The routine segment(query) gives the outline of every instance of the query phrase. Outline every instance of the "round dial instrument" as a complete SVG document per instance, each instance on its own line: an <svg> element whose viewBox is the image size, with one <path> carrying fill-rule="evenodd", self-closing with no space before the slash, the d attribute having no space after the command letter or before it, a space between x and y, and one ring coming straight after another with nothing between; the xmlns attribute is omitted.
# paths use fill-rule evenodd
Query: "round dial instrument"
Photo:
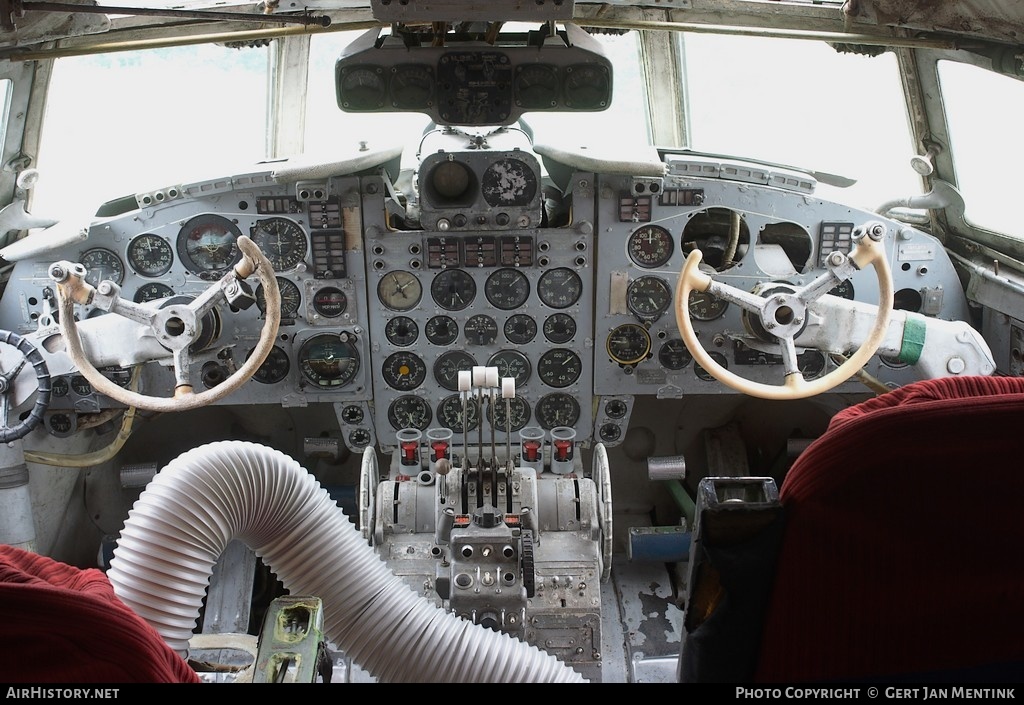
<svg viewBox="0 0 1024 705"><path fill-rule="evenodd" d="M481 180L481 194L490 207L521 207L529 205L536 195L538 187L537 176L531 167L521 160L513 158L505 158L492 163L485 171Z"/></svg>
<svg viewBox="0 0 1024 705"><path fill-rule="evenodd" d="M241 260L241 252L236 243L242 233L234 223L226 218L213 214L204 214L194 217L186 222L179 232L177 240L178 255L189 271L206 279L213 279Z"/></svg>
<svg viewBox="0 0 1024 705"><path fill-rule="evenodd" d="M299 224L289 219L281 217L276 217L257 221L251 229L251 238L268 259L274 271L283 271L292 269L299 265L305 258L308 248L305 232Z"/></svg>
<svg viewBox="0 0 1024 705"><path fill-rule="evenodd" d="M400 270L395 270L385 274L378 283L377 289L378 297L382 304L391 310L400 311L406 311L414 308L420 301L422 294L422 287L417 277L408 271Z"/></svg>
<svg viewBox="0 0 1024 705"><path fill-rule="evenodd" d="M629 323L618 326L609 333L606 342L606 351L611 359L619 365L635 365L645 360L650 355L651 347L651 338L645 326L633 323Z"/></svg>
<svg viewBox="0 0 1024 705"><path fill-rule="evenodd" d="M139 287L132 298L135 303L143 303L169 297L175 294L174 290L168 285L157 282L150 282Z"/></svg>
<svg viewBox="0 0 1024 705"><path fill-rule="evenodd" d="M544 336L549 341L556 344L565 344L574 338L576 334L577 328L576 322L570 315L562 313L558 313L550 316L545 320L543 327Z"/></svg>
<svg viewBox="0 0 1024 705"><path fill-rule="evenodd" d="M407 316L397 316L388 320L385 326L385 335L391 344L401 347L406 347L414 343L418 337L419 330L415 321Z"/></svg>
<svg viewBox="0 0 1024 705"><path fill-rule="evenodd" d="M56 377L52 379L51 386L51 395L58 398L67 396L69 392L70 388L68 381L66 377Z"/></svg>
<svg viewBox="0 0 1024 705"><path fill-rule="evenodd" d="M728 307L728 302L709 293L696 291L690 291L688 302L688 309L691 317L698 320L704 321L708 321L716 319L724 315Z"/></svg>
<svg viewBox="0 0 1024 705"><path fill-rule="evenodd" d="M507 400L510 404L511 428L511 432L517 432L526 426L530 419L531 415L530 408L527 402L521 397L516 396ZM494 426L495 430L503 432L507 431L506 420L506 416L505 399L497 399L494 406Z"/></svg>
<svg viewBox="0 0 1024 705"><path fill-rule="evenodd" d="M581 278L574 270L566 268L557 268L546 271L540 278L537 285L538 295L543 303L554 309L564 309L576 303L581 296L583 287Z"/></svg>
<svg viewBox="0 0 1024 705"><path fill-rule="evenodd" d="M433 419L433 413L428 403L420 397L413 395L403 395L392 401L387 412L388 421L395 430L401 430L407 428L414 428L425 431Z"/></svg>
<svg viewBox="0 0 1024 705"><path fill-rule="evenodd" d="M342 290L335 287L322 287L313 294L313 308L316 313L326 318L334 318L343 314L347 308L347 296Z"/></svg>
<svg viewBox="0 0 1024 705"><path fill-rule="evenodd" d="M85 281L95 287L102 281L108 280L120 285L124 278L124 266L117 254L107 248L92 248L81 255L80 262L87 270Z"/></svg>
<svg viewBox="0 0 1024 705"><path fill-rule="evenodd" d="M573 65L566 67L565 72L564 92L566 105L579 110L598 110L607 106L610 95L610 79L608 69L602 65L590 63Z"/></svg>
<svg viewBox="0 0 1024 705"><path fill-rule="evenodd" d="M459 311L464 309L472 303L476 295L476 283L472 276L464 270L458 269L450 269L440 272L433 280L430 288L432 297L436 304L447 311Z"/></svg>
<svg viewBox="0 0 1024 705"><path fill-rule="evenodd" d="M503 268L495 271L486 280L484 289L485 295L489 303L496 308L503 310L511 310L521 307L527 300L530 293L530 283L527 277L522 271L512 268Z"/></svg>
<svg viewBox="0 0 1024 705"><path fill-rule="evenodd" d="M434 91L434 76L431 68L421 64L403 64L393 68L390 83L390 94L393 107L405 110L418 110L430 107L433 101Z"/></svg>
<svg viewBox="0 0 1024 705"><path fill-rule="evenodd" d="M312 337L303 343L298 354L299 368L305 380L320 388L327 389L338 389L352 383L360 367L360 356L352 338L346 333L324 333Z"/></svg>
<svg viewBox="0 0 1024 705"><path fill-rule="evenodd" d="M430 343L441 346L449 345L457 340L459 332L459 327L455 320L450 317L442 315L438 315L429 319L425 325L425 335Z"/></svg>
<svg viewBox="0 0 1024 705"><path fill-rule="evenodd" d="M422 359L414 353L407 351L398 351L387 357L382 365L382 374L385 382L391 387L399 391L410 391L420 386L425 380L427 371L426 366Z"/></svg>
<svg viewBox="0 0 1024 705"><path fill-rule="evenodd" d="M674 242L671 233L663 227L655 225L645 225L634 231L630 236L627 242L627 252L631 260L638 266L644 268L658 268L668 263L674 253Z"/></svg>
<svg viewBox="0 0 1024 705"><path fill-rule="evenodd" d="M433 369L434 377L438 384L449 391L459 391L458 382L459 371L470 371L478 364L473 356L463 351L454 350L443 353L436 359Z"/></svg>
<svg viewBox="0 0 1024 705"><path fill-rule="evenodd" d="M643 276L631 282L627 290L627 306L640 320L651 321L656 320L667 311L672 302L672 292L670 286L664 279L654 276Z"/></svg>
<svg viewBox="0 0 1024 705"><path fill-rule="evenodd" d="M132 240L127 249L128 262L132 269L141 276L152 277L159 277L166 273L172 266L174 257L171 245L161 237L151 234L143 234Z"/></svg>
<svg viewBox="0 0 1024 705"><path fill-rule="evenodd" d="M290 370L290 361L286 352L278 346L274 346L265 360L253 375L253 379L258 382L265 384L272 384L280 382L286 378ZM250 357L253 351L250 349L246 359Z"/></svg>
<svg viewBox="0 0 1024 705"><path fill-rule="evenodd" d="M479 409L476 399L471 398L467 400L465 412L467 417L467 423L463 424L463 404L461 395L455 393L445 398L439 403L437 411L438 423L456 433L462 433L475 430L479 423Z"/></svg>
<svg viewBox="0 0 1024 705"><path fill-rule="evenodd" d="M532 371L531 363L525 354L516 350L503 350L493 354L488 361L488 366L497 367L499 379L506 378L513 378L517 389L525 386L529 379Z"/></svg>
<svg viewBox="0 0 1024 705"><path fill-rule="evenodd" d="M514 83L515 99L517 106L530 110L550 109L557 107L559 91L559 79L557 66L547 64L525 64L516 68Z"/></svg>
<svg viewBox="0 0 1024 705"><path fill-rule="evenodd" d="M353 110L372 110L384 107L385 87L383 69L377 66L356 65L349 67L344 67L339 78L339 94L340 108Z"/></svg>
<svg viewBox="0 0 1024 705"><path fill-rule="evenodd" d="M290 280L282 277L276 277L280 295L281 315L282 320L286 319L293 322L299 315L301 307L301 292L298 286ZM266 314L266 298L263 286L259 285L255 294L257 305L262 314Z"/></svg>
<svg viewBox="0 0 1024 705"><path fill-rule="evenodd" d="M464 329L465 336L468 344L481 346L493 344L497 337L498 330L497 323L493 318L485 314L477 314L468 319L465 324Z"/></svg>
<svg viewBox="0 0 1024 705"><path fill-rule="evenodd" d="M580 405L573 396L563 393L553 393L544 396L536 403L535 412L539 425L546 430L562 426L575 426L580 416Z"/></svg>
<svg viewBox="0 0 1024 705"><path fill-rule="evenodd" d="M715 362L724 369L728 369L728 362L725 355L716 351L709 351L708 354L712 359ZM694 371L698 378L704 381L715 381L715 377L709 373L702 367L695 362Z"/></svg>
<svg viewBox="0 0 1024 705"><path fill-rule="evenodd" d="M557 388L564 388L570 386L578 380L582 372L582 362L578 354L571 350L563 348L554 348L544 353L539 359L537 369L539 377L546 385Z"/></svg>
<svg viewBox="0 0 1024 705"><path fill-rule="evenodd" d="M538 331L538 327L536 321L530 316L526 314L515 314L506 321L503 329L505 337L512 343L518 345L524 345L529 343L535 338Z"/></svg>
<svg viewBox="0 0 1024 705"><path fill-rule="evenodd" d="M660 364L667 369L672 370L680 370L686 367L692 360L692 356L681 339L676 338L666 341L659 350L658 357Z"/></svg>

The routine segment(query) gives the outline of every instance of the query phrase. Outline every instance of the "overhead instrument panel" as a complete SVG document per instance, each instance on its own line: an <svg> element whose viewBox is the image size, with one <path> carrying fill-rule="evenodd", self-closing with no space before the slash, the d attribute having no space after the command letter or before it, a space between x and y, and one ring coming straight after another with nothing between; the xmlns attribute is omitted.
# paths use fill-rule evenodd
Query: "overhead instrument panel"
<svg viewBox="0 0 1024 705"><path fill-rule="evenodd" d="M577 25L566 24L552 32L547 24L531 32L499 32L496 37L468 32L449 32L425 36L413 28L394 27L389 34L373 28L347 47L336 63L335 74L338 107L347 112L423 112L439 125L488 126L513 124L527 111L600 111L610 107L613 82L612 66L598 43ZM436 25L430 25L432 32L437 33Z"/></svg>

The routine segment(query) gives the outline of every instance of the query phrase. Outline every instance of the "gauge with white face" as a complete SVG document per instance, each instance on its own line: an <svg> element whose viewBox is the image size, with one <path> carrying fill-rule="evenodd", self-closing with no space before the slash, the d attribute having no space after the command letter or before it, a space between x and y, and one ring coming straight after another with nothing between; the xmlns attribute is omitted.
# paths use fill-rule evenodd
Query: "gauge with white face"
<svg viewBox="0 0 1024 705"><path fill-rule="evenodd" d="M406 311L416 307L422 296L422 287L417 277L411 273L403 270L395 270L385 274L378 283L377 291L379 300L389 309L397 311Z"/></svg>

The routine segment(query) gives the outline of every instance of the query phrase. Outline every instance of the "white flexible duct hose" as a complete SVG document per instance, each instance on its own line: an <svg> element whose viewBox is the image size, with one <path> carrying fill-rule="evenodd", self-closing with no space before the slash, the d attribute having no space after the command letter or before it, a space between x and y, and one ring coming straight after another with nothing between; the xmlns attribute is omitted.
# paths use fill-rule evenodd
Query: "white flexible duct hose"
<svg viewBox="0 0 1024 705"><path fill-rule="evenodd" d="M156 475L130 511L107 574L118 597L155 628L178 654L185 656L215 562L231 540L240 539L260 556L293 595L315 595L323 599L326 637L381 682L585 682L582 676L552 655L508 635L483 628L435 606L392 573L315 478L291 458L271 448L248 442L224 441L201 446L179 456Z"/></svg>

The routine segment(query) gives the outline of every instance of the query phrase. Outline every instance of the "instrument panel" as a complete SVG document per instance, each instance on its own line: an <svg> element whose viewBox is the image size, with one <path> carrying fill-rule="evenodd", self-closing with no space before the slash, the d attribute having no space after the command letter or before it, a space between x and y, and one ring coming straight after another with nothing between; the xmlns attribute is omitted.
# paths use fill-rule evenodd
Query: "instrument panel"
<svg viewBox="0 0 1024 705"><path fill-rule="evenodd" d="M668 156L664 179L637 178L619 173L574 172L564 196L572 217L549 224L539 188L545 177L539 158L522 148L484 151L432 150L419 171L420 221L396 222L384 172L332 177L320 183L277 183L269 171L176 187L176 197L94 221L85 240L16 264L0 304L2 325L25 335L48 330L57 307L47 267L62 258L83 263L89 282L115 281L125 298L156 307L197 297L239 260L237 237L250 236L274 266L281 297L282 322L274 348L252 380L219 404L333 405L346 443L354 452L373 444L389 450L401 429L449 428L458 444L492 436L499 442L527 427L573 427L580 443L621 444L634 406L641 398L735 393L696 365L678 333L674 312L676 280L687 254L699 247L713 277L750 292L783 282L797 287L819 275L831 250L848 251L855 226L879 216L815 197L804 190L726 178L692 156ZM886 220L897 307L952 321L968 318L963 292L945 252L929 234ZM783 384L781 358L757 343L756 325L735 306L697 292L686 303L699 339L717 363L757 383ZM222 381L247 359L260 335L267 301L257 285L254 306L239 311L223 305L209 315L208 330L194 352L194 385L199 392ZM45 428L56 437L75 434L80 416L109 407L59 352L49 359L54 389ZM135 341L116 339L115 315L81 305L79 329L97 331L96 366L121 385L133 384L121 352ZM514 380L516 395L507 408L494 388L495 404L461 392L459 374L481 366L497 368L500 377ZM153 396L172 396L174 377L167 361L143 366L137 391ZM873 271L861 271L830 293L873 304L879 295ZM914 367L877 355L865 369L881 381L900 384L916 379ZM834 368L837 362L810 348L798 351L800 370L809 380ZM848 381L836 391L862 392L861 382ZM437 168L453 163L458 170L439 178ZM459 184L440 198L446 183Z"/></svg>

